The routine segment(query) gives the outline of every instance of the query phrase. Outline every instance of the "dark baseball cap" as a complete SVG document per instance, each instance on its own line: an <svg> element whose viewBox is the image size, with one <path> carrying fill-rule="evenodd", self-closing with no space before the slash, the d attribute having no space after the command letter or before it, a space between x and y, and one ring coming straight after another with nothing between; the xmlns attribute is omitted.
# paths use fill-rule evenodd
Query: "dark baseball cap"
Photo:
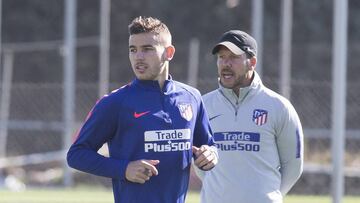
<svg viewBox="0 0 360 203"><path fill-rule="evenodd" d="M244 31L236 30L231 30L229 31L224 33L221 37L219 43L216 44L212 51L212 54L216 54L218 52L220 47L223 46L227 47L230 51L237 55L240 55L244 53L251 57L256 56L257 50L257 44L255 39L245 32Z"/></svg>

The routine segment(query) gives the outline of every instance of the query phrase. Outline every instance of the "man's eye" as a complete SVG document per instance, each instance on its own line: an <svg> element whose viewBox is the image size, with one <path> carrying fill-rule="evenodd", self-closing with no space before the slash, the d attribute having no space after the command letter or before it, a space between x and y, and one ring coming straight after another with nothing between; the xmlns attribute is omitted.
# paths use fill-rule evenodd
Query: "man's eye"
<svg viewBox="0 0 360 203"><path fill-rule="evenodd" d="M129 49L129 52L134 53L136 53L136 49Z"/></svg>
<svg viewBox="0 0 360 203"><path fill-rule="evenodd" d="M232 55L231 58L232 59L236 60L234 59L240 59L242 57L239 55Z"/></svg>
<svg viewBox="0 0 360 203"><path fill-rule="evenodd" d="M151 47L146 47L145 46L144 51L152 51L154 49Z"/></svg>

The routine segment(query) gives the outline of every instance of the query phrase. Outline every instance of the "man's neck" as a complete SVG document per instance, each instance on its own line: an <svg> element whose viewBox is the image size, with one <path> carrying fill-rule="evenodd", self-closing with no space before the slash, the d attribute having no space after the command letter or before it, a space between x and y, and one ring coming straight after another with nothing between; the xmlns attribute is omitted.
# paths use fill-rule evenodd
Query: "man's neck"
<svg viewBox="0 0 360 203"><path fill-rule="evenodd" d="M163 90L163 87L166 79L167 80L169 76L169 69L168 65L163 69L165 70L161 73L160 74L157 80L159 84L161 90L162 88Z"/></svg>
<svg viewBox="0 0 360 203"><path fill-rule="evenodd" d="M248 73L252 76L248 77L248 79L244 84L239 86L235 88L233 88L233 92L239 97L241 89L242 88L244 88L250 86L255 76L255 74L253 70L251 73Z"/></svg>

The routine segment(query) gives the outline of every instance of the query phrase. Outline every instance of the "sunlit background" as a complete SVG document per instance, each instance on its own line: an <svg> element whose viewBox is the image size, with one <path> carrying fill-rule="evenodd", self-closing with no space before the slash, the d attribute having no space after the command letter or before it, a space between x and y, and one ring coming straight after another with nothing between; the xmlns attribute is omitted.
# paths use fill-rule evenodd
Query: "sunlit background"
<svg viewBox="0 0 360 203"><path fill-rule="evenodd" d="M110 180L82 173L68 168L65 161L65 154L76 133L94 104L101 96L131 81L134 77L128 59L128 36L127 27L131 20L139 15L156 17L166 23L172 32L176 53L170 65L170 73L174 79L196 86L203 94L217 88L216 60L210 51L222 33L230 29L241 29L255 36L259 44L259 64L257 68L265 85L289 98L295 107L303 124L305 140L305 158L304 173L290 194L331 195L334 181L332 140L342 148L341 142L331 136L339 136L332 131L334 119L333 101L345 100L345 138L343 167L339 174L343 174L344 195L360 195L360 80L360 1L349 0L347 13L342 13L347 22L344 30L335 28L335 1L325 0L303 0L299 1L283 0L156 0L149 1L137 0L125 1L91 0L1 0L0 54L1 58L0 79L0 187L12 190L22 190L33 187L64 187L80 185L100 185L110 188ZM345 67L334 67L335 58L345 56L346 64L345 98L337 98L334 88ZM336 32L346 34L345 51L334 44ZM190 190L199 190L201 182L192 174ZM100 152L106 155L106 147Z"/></svg>

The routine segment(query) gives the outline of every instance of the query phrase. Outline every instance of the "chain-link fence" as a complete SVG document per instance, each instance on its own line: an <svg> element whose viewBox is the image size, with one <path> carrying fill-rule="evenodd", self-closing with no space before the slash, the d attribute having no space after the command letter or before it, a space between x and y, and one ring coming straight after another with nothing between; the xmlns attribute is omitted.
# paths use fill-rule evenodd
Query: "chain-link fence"
<svg viewBox="0 0 360 203"><path fill-rule="evenodd" d="M64 98L62 41L42 42L28 46L20 42L12 43L10 35L17 31L13 29L2 29L5 36L2 48L1 85L1 99L4 113L8 119L6 123L2 120L2 132L6 137L5 141L0 143L8 161L1 160L3 175L17 174L28 184L62 184L62 166L66 149L64 145L63 102ZM293 191L301 193L329 193L331 165L331 107L332 87L331 64L332 44L331 37L322 35L329 35L326 22L331 18L332 5L322 1L315 3L308 3L314 1L296 1L294 8L294 18L293 27L294 33L292 61L291 100L299 115L303 125L305 137L305 172L307 178L302 177ZM346 146L345 160L346 192L353 194L360 194L355 188L360 176L360 92L359 71L360 40L357 36L360 31L356 17L348 18L351 32L349 39L347 95ZM112 14L112 35L110 79L110 89L115 89L129 82L133 78L127 57L127 23L134 14L124 11L129 10L144 15L156 15L157 9L148 5L143 12L135 5L137 1L128 4L112 1L113 13L119 9L121 14ZM79 45L77 49L78 58L76 77L75 133L98 98L98 56L97 37ZM263 82L272 89L279 91L279 54L278 19L279 1L266 2L264 33L263 62ZM200 41L198 87L203 94L217 88L216 64L215 59L210 53L212 45L218 38L214 36L210 44L209 37L239 25L234 19L232 25L212 25L210 17L207 22L209 26L199 27L192 32ZM187 35L193 31L175 28L174 39L177 50L175 57L170 66L170 71L175 79L186 82L189 42ZM94 11L98 1L78 1L80 19L78 23L79 40L87 34L98 34L89 27L94 26L82 16ZM237 6L229 9L225 4L200 1L208 8L217 11L217 16L222 16L223 22L238 17L236 12L249 5L251 1L239 1ZM99 182L109 184L108 180L80 173L75 176L75 183ZM34 4L27 2L28 7L23 9L36 10L30 16L46 11L46 3L34 0ZM246 14L241 14L239 29L247 29L250 20ZM179 26L174 19L177 17L168 13L160 18L167 20L172 27ZM360 9L360 4L355 1L350 1L350 17ZM311 15L317 9L323 9L324 14L318 19L300 16ZM4 0L4 9L11 9L17 1ZM11 80L8 84L5 72L7 66L11 67ZM7 17L9 11L4 11L4 21L11 21ZM216 27L218 32L207 35ZM62 13L51 10L57 16ZM122 41L118 40L116 36L122 36ZM46 14L47 17L52 16L51 12ZM178 15L188 15L187 12L182 13ZM158 0L159 5L165 2ZM194 16L203 14L192 13ZM40 50L38 47L48 47ZM43 177L38 179L38 173ZM12 27L5 23L5 27ZM314 176L318 177L314 183ZM186 22L191 26L191 22Z"/></svg>

